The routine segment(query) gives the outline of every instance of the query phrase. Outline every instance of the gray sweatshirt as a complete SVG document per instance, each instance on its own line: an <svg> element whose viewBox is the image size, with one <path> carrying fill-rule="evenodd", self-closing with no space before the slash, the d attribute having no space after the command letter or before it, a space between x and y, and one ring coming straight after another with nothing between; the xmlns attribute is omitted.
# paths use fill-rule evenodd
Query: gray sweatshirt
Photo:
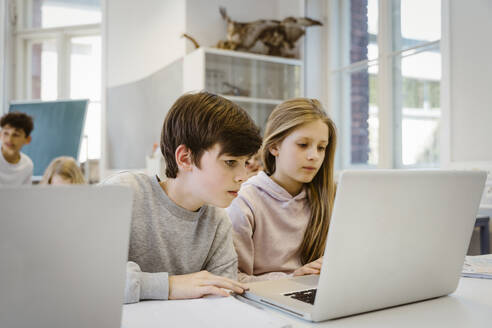
<svg viewBox="0 0 492 328"><path fill-rule="evenodd" d="M114 184L130 186L134 192L134 196L127 271L127 277L125 291L125 303L133 303L145 299L168 299L169 289L168 275L180 275L206 270L214 274L236 279L237 271L237 257L233 245L231 224L224 209L204 205L196 212L189 211L175 204L165 193L155 177L127 172L123 172L112 176L106 179L102 184Z"/></svg>

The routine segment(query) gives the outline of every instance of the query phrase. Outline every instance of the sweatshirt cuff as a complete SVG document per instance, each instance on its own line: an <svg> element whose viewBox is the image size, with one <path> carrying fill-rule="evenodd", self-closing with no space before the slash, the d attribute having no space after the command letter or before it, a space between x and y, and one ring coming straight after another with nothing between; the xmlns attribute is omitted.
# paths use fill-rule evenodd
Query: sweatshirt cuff
<svg viewBox="0 0 492 328"><path fill-rule="evenodd" d="M144 272L139 273L140 287L140 299L143 300L147 299L148 300L154 299L155 300L167 300L169 295L169 281L167 272L150 273Z"/></svg>

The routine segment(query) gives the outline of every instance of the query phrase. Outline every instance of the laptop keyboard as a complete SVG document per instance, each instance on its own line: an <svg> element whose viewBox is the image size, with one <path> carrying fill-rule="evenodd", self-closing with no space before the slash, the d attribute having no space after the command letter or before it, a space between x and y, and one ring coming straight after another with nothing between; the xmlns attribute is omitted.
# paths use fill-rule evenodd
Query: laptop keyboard
<svg viewBox="0 0 492 328"><path fill-rule="evenodd" d="M287 296L291 298L305 302L314 305L314 302L316 294L317 289L308 289L310 290L306 290L289 293L284 294L284 296Z"/></svg>

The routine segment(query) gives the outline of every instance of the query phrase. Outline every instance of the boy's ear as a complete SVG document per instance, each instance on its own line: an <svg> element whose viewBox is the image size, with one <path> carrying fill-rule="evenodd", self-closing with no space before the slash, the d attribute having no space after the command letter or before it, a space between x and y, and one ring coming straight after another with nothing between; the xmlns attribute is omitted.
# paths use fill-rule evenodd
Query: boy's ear
<svg viewBox="0 0 492 328"><path fill-rule="evenodd" d="M181 170L186 171L190 171L192 167L193 163L192 162L192 157L191 150L185 145L181 144L176 148L175 155L175 159L178 166Z"/></svg>
<svg viewBox="0 0 492 328"><path fill-rule="evenodd" d="M32 140L32 136L28 136L26 139L25 145L29 144Z"/></svg>

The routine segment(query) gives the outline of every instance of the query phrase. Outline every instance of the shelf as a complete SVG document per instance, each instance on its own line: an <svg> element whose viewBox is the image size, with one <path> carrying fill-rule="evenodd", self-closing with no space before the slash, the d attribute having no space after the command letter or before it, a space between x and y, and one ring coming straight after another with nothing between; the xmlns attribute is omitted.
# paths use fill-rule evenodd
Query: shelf
<svg viewBox="0 0 492 328"><path fill-rule="evenodd" d="M211 48L198 48L185 56L183 66L183 88L185 92L196 90L207 90L239 104L250 116L260 129L263 133L268 119L274 108L286 99L300 97L303 93L302 83L303 79L303 60L287 58Z"/></svg>
<svg viewBox="0 0 492 328"><path fill-rule="evenodd" d="M285 64L293 65L298 66L302 66L303 62L299 59L288 58L251 53L238 51L226 50L214 48L200 48L194 51L202 51L206 53L218 55L222 55L232 57L242 58L246 59L255 60L266 62Z"/></svg>
<svg viewBox="0 0 492 328"><path fill-rule="evenodd" d="M283 100L273 99L257 98L238 96L220 94L221 96L234 102L253 103L277 105L283 102Z"/></svg>

